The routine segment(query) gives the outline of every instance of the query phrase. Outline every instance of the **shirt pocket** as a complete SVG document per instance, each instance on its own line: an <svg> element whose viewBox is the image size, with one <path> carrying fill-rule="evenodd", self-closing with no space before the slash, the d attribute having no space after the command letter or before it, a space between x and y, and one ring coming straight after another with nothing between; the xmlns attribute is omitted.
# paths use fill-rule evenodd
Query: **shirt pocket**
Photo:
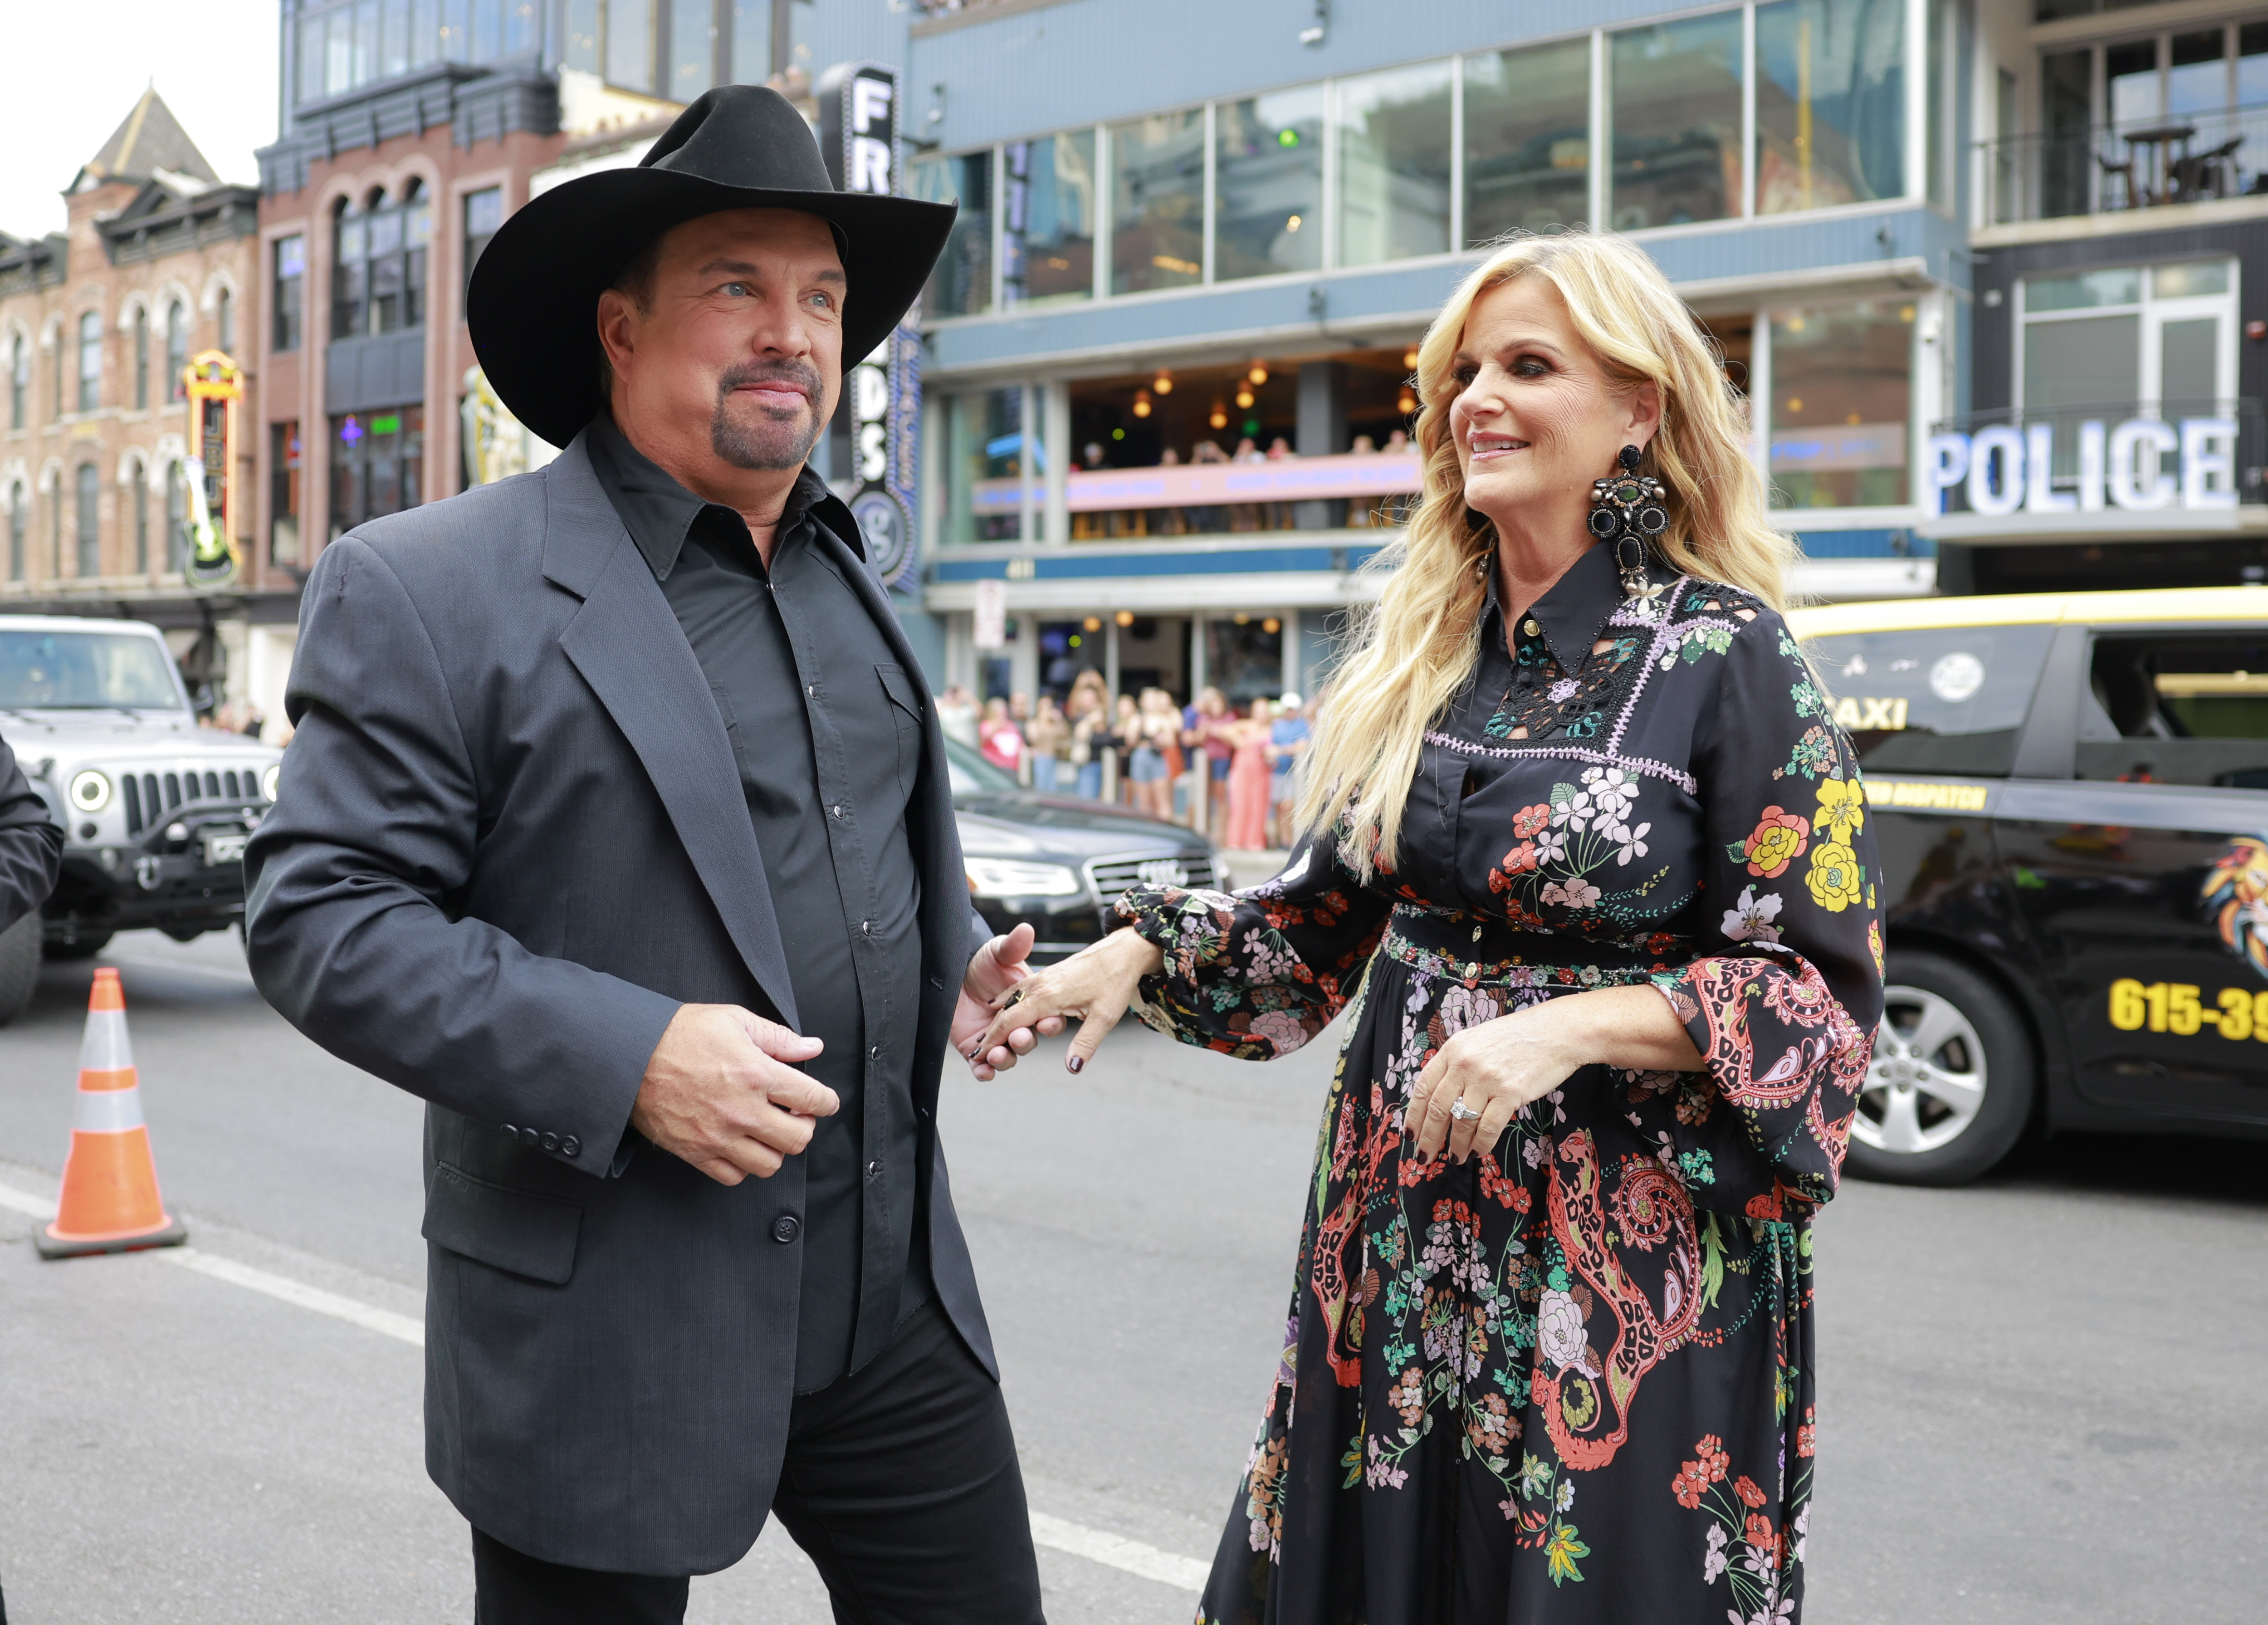
<svg viewBox="0 0 2268 1625"><path fill-rule="evenodd" d="M919 691L909 675L896 663L877 662L875 669L887 699L895 732L897 781L902 794L910 798L918 777L922 755L924 711Z"/></svg>

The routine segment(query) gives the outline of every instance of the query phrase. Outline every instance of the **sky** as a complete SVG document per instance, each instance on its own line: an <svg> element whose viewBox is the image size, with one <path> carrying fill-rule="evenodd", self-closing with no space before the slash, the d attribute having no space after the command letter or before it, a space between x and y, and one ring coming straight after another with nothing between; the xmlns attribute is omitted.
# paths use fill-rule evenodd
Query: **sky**
<svg viewBox="0 0 2268 1625"><path fill-rule="evenodd" d="M22 239L63 229L67 217L61 192L130 112L141 92L151 83L222 181L256 183L255 150L276 136L279 4L272 0L0 0L11 62L5 96L0 96L0 231Z"/></svg>

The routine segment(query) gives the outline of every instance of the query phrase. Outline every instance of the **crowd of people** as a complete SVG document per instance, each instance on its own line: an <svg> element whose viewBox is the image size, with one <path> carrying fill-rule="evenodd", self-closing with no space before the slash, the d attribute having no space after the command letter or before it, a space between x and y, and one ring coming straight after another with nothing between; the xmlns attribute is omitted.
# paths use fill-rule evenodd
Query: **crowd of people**
<svg viewBox="0 0 2268 1625"><path fill-rule="evenodd" d="M1219 688L1207 686L1185 707L1160 687L1111 697L1099 671L1082 671L1060 705L1052 693L997 695L979 703L961 685L949 685L937 699L943 730L1038 792L1116 803L1159 817L1203 825L1232 849L1258 850L1287 847L1292 831L1295 767L1311 736L1304 703L1298 692L1251 699L1240 713ZM1193 805L1200 781L1204 801Z"/></svg>
<svg viewBox="0 0 2268 1625"><path fill-rule="evenodd" d="M1200 535L1299 528L1292 502L1270 502L1085 513L1072 514L1073 540L1123 536ZM1197 439L1187 459L1171 445L1160 451L1157 466L1263 463L1290 460L1298 455L1285 437L1277 436L1263 451L1254 438L1241 438L1232 453L1211 439ZM1397 523L1404 498L1347 499L1344 524L1349 528L1373 528ZM1396 427L1381 446L1367 434L1355 436L1349 455L1405 454L1410 448L1406 432ZM1093 472L1107 466L1104 447L1098 440L1085 447L1081 467Z"/></svg>

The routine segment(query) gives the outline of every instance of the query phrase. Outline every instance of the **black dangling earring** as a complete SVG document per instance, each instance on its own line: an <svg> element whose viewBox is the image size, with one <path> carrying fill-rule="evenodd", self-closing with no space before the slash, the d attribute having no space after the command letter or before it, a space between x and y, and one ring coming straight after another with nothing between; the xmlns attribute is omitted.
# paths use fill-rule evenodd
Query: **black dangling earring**
<svg viewBox="0 0 2268 1625"><path fill-rule="evenodd" d="M1638 446L1625 445L1618 455L1620 472L1595 481L1588 527L1595 537L1614 545L1627 610L1641 620L1651 620L1658 611L1656 599L1662 587L1650 584L1646 571L1649 543L1662 534L1668 521L1663 487L1654 478L1636 473L1642 454Z"/></svg>

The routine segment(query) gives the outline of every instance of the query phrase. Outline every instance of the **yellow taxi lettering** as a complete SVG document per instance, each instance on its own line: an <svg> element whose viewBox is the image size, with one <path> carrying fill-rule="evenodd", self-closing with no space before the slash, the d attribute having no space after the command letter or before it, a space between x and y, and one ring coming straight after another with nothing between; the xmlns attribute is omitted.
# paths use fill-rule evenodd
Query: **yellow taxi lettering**
<svg viewBox="0 0 2268 1625"><path fill-rule="evenodd" d="M2146 985L2141 993L2148 1008L2148 1030L2154 1032L2165 1032L2168 1029L2168 991L2166 983L2160 982Z"/></svg>
<svg viewBox="0 0 2268 1625"><path fill-rule="evenodd" d="M1890 780L1870 778L1864 781L1868 805L1940 811L1981 812L1986 809L1989 789L1984 785Z"/></svg>
<svg viewBox="0 0 2268 1625"><path fill-rule="evenodd" d="M2192 1035L2199 1030L2203 1017L2199 999L2200 989L2196 985L2171 984L2168 986L2168 1027L2173 1033L2184 1036Z"/></svg>
<svg viewBox="0 0 2268 1625"><path fill-rule="evenodd" d="M1847 732L1858 730L1861 728L1861 712L1858 699L1847 697L1837 702L1832 717L1836 725Z"/></svg>
<svg viewBox="0 0 2268 1625"><path fill-rule="evenodd" d="M2143 985L2132 979L2120 979L2110 984L2109 1017L2111 1026L2121 1030L2136 1030L2141 1029L2145 1019Z"/></svg>
<svg viewBox="0 0 2268 1625"><path fill-rule="evenodd" d="M2254 1036L2254 996L2242 988L2228 988L2220 991L2217 1001L2220 1007L2219 1027L2221 1038L2235 1040Z"/></svg>

